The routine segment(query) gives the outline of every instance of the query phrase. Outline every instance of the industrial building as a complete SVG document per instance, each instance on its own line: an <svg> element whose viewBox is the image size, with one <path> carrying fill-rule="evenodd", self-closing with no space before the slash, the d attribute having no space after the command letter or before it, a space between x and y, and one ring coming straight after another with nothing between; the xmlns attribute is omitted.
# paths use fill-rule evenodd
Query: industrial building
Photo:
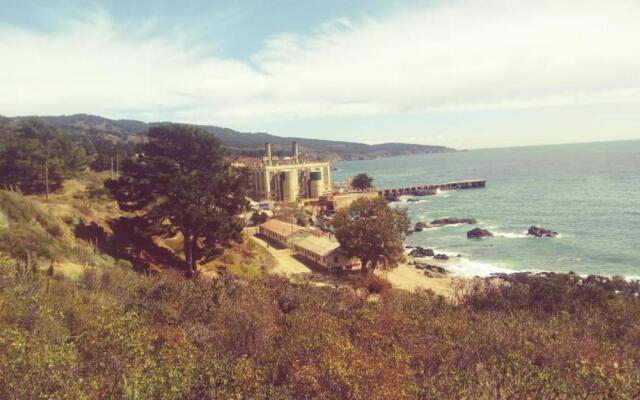
<svg viewBox="0 0 640 400"><path fill-rule="evenodd" d="M257 201L269 201L296 202L301 199L316 199L332 190L331 175L331 162L304 162L300 159L298 143L293 142L292 156L280 159L272 156L271 143L265 143L265 154L259 166L250 167L252 183L251 197Z"/></svg>

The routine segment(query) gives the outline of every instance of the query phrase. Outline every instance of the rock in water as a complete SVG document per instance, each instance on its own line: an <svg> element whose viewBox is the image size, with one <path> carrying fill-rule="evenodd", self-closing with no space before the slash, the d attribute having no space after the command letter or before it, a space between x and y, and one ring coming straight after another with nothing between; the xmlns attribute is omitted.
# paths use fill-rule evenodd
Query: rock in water
<svg viewBox="0 0 640 400"><path fill-rule="evenodd" d="M556 237L559 233L551 230L550 230L537 226L530 226L528 230L528 235L536 237Z"/></svg>
<svg viewBox="0 0 640 400"><path fill-rule="evenodd" d="M439 260L449 260L450 257L448 255L444 254L436 254L434 257L434 259Z"/></svg>
<svg viewBox="0 0 640 400"><path fill-rule="evenodd" d="M488 237L493 237L493 234L487 230L479 228L475 228L467 232L467 238L472 239L476 239Z"/></svg>
<svg viewBox="0 0 640 400"><path fill-rule="evenodd" d="M419 232L426 228L430 227L429 226L427 223L423 222L417 222L414 227L414 231Z"/></svg>
<svg viewBox="0 0 640 400"><path fill-rule="evenodd" d="M475 224L478 222L474 219L470 218L444 218L440 219L432 220L431 225L442 225L463 224Z"/></svg>
<svg viewBox="0 0 640 400"><path fill-rule="evenodd" d="M412 249L410 253L409 254L410 256L419 258L426 257L433 257L435 252L431 249L426 249L419 246L416 248Z"/></svg>

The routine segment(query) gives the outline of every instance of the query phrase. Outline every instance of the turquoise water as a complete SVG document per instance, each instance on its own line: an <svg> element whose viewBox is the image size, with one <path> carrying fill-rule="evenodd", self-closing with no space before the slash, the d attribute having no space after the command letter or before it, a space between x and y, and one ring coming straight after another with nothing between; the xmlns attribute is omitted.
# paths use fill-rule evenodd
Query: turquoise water
<svg viewBox="0 0 640 400"><path fill-rule="evenodd" d="M486 275L492 272L520 270L574 271L580 274L619 275L640 278L640 141L617 142L477 150L453 153L411 156L337 163L333 180L340 181L361 172L366 172L373 177L376 188L386 188L478 178L488 179L487 187L483 189L452 191L433 196L420 197L418 202L409 203L404 199L393 204L407 208L413 223L445 217L476 218L479 226L492 231L496 237L483 240L467 240L466 233L472 226L448 226L415 233L407 238L406 244L430 247L454 256L448 263L452 272L462 275ZM533 238L526 235L527 228L536 224L561 233L557 238Z"/></svg>

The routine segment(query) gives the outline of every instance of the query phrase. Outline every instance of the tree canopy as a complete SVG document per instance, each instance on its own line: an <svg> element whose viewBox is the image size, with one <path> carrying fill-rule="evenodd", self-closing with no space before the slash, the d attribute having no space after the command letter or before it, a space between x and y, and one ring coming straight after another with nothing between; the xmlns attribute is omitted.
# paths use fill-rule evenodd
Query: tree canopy
<svg viewBox="0 0 640 400"><path fill-rule="evenodd" d="M268 219L268 215L264 212L254 211L251 216L251 221L253 225L259 225L266 222Z"/></svg>
<svg viewBox="0 0 640 400"><path fill-rule="evenodd" d="M369 174L363 173L361 173L352 178L351 185L351 186L356 189L360 190L364 190L368 189L372 187L373 178L368 175Z"/></svg>
<svg viewBox="0 0 640 400"><path fill-rule="evenodd" d="M78 145L67 135L56 128L38 121L28 119L12 125L6 121L0 124L0 186L11 186L27 194L42 193L46 192L46 178L48 178L50 190L55 190L61 187L63 180L69 178L86 169L88 161L84 149Z"/></svg>
<svg viewBox="0 0 640 400"><path fill-rule="evenodd" d="M365 273L378 267L389 269L396 267L398 262L402 259L404 252L403 240L410 225L410 220L405 209L394 209L388 206L385 200L381 198L370 199L362 198L352 203L350 207L337 212L333 223L336 236L341 245L342 249L352 256L359 258L362 263L362 272Z"/></svg>
<svg viewBox="0 0 640 400"><path fill-rule="evenodd" d="M176 124L164 124L150 128L147 143L143 145L141 154L137 157L127 160L123 164L120 177L116 180L110 180L106 184L115 196L123 210L136 211L146 219L156 234L166 237L172 237L179 233L182 235L184 256L188 270L191 275L197 274L197 263L213 256L220 247L231 240L240 241L243 222L237 215L248 205L245 196L248 181L246 171L232 168L224 160L224 150L217 138L196 127Z"/></svg>

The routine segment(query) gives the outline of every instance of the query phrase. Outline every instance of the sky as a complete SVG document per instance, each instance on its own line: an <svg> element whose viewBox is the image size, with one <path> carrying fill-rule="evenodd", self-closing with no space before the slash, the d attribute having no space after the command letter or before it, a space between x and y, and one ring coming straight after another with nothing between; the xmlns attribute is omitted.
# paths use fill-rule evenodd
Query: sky
<svg viewBox="0 0 640 400"><path fill-rule="evenodd" d="M375 143L394 142L444 145L459 148L479 148L615 140L640 139L640 0L429 0L372 0L362 1L312 0L176 1L160 0L62 1L0 0L0 114L7 116L87 113L116 118L207 124L278 135Z"/></svg>

